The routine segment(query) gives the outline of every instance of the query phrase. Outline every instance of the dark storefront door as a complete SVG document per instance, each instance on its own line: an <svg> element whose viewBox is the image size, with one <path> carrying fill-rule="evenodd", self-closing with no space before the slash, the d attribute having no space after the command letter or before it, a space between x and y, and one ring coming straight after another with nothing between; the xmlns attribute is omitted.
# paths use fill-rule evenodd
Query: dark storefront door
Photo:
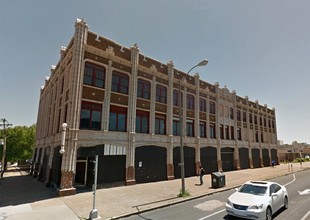
<svg viewBox="0 0 310 220"><path fill-rule="evenodd" d="M230 171L234 170L234 148L226 147L221 149L221 153L222 167L223 171Z"/></svg>
<svg viewBox="0 0 310 220"><path fill-rule="evenodd" d="M82 186L86 185L86 174L87 164L87 160L78 160L76 164L76 170L75 181L76 185L82 185Z"/></svg>

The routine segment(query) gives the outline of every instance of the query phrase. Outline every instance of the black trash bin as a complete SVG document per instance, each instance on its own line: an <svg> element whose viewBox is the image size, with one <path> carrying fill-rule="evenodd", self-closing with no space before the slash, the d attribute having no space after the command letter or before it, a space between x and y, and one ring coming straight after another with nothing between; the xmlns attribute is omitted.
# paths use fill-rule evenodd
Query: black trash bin
<svg viewBox="0 0 310 220"><path fill-rule="evenodd" d="M214 172L212 173L211 174L211 182L212 182L211 184L213 188L217 188L224 187L226 185L225 180L225 175L223 173L219 172Z"/></svg>

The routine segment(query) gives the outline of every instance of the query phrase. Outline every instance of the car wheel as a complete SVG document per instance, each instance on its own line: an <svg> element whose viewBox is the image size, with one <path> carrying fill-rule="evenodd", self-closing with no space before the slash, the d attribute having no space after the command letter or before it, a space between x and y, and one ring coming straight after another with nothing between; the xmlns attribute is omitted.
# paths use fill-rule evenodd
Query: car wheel
<svg viewBox="0 0 310 220"><path fill-rule="evenodd" d="M272 220L272 211L270 207L268 207L266 211L266 220Z"/></svg>
<svg viewBox="0 0 310 220"><path fill-rule="evenodd" d="M286 195L284 199L284 203L283 207L286 209L288 209L288 198Z"/></svg>

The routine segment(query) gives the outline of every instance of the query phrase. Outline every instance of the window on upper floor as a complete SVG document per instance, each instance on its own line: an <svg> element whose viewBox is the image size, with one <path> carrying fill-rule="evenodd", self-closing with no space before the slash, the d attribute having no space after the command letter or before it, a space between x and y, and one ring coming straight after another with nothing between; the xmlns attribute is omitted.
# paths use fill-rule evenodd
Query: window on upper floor
<svg viewBox="0 0 310 220"><path fill-rule="evenodd" d="M239 126L237 129L237 138L238 140L242 140L241 128Z"/></svg>
<svg viewBox="0 0 310 220"><path fill-rule="evenodd" d="M173 118L173 135L176 136L180 136L180 123L179 119L175 118Z"/></svg>
<svg viewBox="0 0 310 220"><path fill-rule="evenodd" d="M194 97L193 95L187 94L187 109L194 110L195 106Z"/></svg>
<svg viewBox="0 0 310 220"><path fill-rule="evenodd" d="M82 101L81 111L80 120L80 129L99 130L101 129L101 119L102 105L100 104L89 102Z"/></svg>
<svg viewBox="0 0 310 220"><path fill-rule="evenodd" d="M146 99L150 99L150 83L147 81L140 79L138 79L138 80L137 97Z"/></svg>
<svg viewBox="0 0 310 220"><path fill-rule="evenodd" d="M213 114L217 113L216 112L215 102L211 101L209 103L209 113Z"/></svg>
<svg viewBox="0 0 310 220"><path fill-rule="evenodd" d="M167 89L166 87L161 85L157 85L156 88L156 101L159 102L163 103L167 103Z"/></svg>
<svg viewBox="0 0 310 220"><path fill-rule="evenodd" d="M179 91L175 90L173 92L173 105L175 106L179 106L180 104L180 98ZM182 102L182 98L181 96L181 100Z"/></svg>
<svg viewBox="0 0 310 220"><path fill-rule="evenodd" d="M230 119L232 119L233 121L234 117L234 110L231 106L230 109Z"/></svg>
<svg viewBox="0 0 310 220"><path fill-rule="evenodd" d="M141 111L137 110L136 113L136 133L149 133L149 112Z"/></svg>
<svg viewBox="0 0 310 220"><path fill-rule="evenodd" d="M207 133L206 128L206 122L200 121L199 126L200 130L199 128L200 133L200 137L205 138L206 138L206 131Z"/></svg>
<svg viewBox="0 0 310 220"><path fill-rule="evenodd" d="M241 121L241 111L239 110L237 110L237 121Z"/></svg>
<svg viewBox="0 0 310 220"><path fill-rule="evenodd" d="M189 137L194 137L194 120L187 120L186 123L186 135Z"/></svg>
<svg viewBox="0 0 310 220"><path fill-rule="evenodd" d="M247 122L247 115L245 111L243 113L243 122Z"/></svg>
<svg viewBox="0 0 310 220"><path fill-rule="evenodd" d="M125 108L114 106L110 106L109 124L109 130L112 131L118 131L123 132L127 131L127 109Z"/></svg>
<svg viewBox="0 0 310 220"><path fill-rule="evenodd" d="M157 114L155 116L155 134L159 134L164 135L166 134L166 119L165 115L161 115Z"/></svg>
<svg viewBox="0 0 310 220"><path fill-rule="evenodd" d="M200 98L199 103L199 107L201 112L206 112L207 107L206 104L206 100L202 98Z"/></svg>
<svg viewBox="0 0 310 220"><path fill-rule="evenodd" d="M249 113L249 123L251 123L252 125L253 121L252 113Z"/></svg>
<svg viewBox="0 0 310 220"><path fill-rule="evenodd" d="M84 74L84 78L83 83L87 85L96 86L94 87L104 88L105 76L105 68L104 68L100 66L88 63L85 63ZM63 89L63 86L62 87Z"/></svg>
<svg viewBox="0 0 310 220"><path fill-rule="evenodd" d="M216 127L215 123L211 123L209 124L210 138L214 138L212 139L216 138Z"/></svg>
<svg viewBox="0 0 310 220"><path fill-rule="evenodd" d="M128 75L114 71L112 77L112 86L111 90L114 92L116 92L124 94L128 94L129 83L129 79Z"/></svg>

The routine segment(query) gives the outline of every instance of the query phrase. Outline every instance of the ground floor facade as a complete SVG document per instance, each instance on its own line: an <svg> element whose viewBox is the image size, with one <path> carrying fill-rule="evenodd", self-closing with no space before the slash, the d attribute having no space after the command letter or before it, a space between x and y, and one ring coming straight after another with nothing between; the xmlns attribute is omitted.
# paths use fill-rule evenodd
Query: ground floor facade
<svg viewBox="0 0 310 220"><path fill-rule="evenodd" d="M168 180L181 178L180 163L180 154L179 137L173 137L137 134L131 134L131 138L128 138L130 134L111 132L104 134L101 132L81 131L74 152L68 155L73 150L66 149L65 154L59 154L60 146L53 146L52 142L46 146L37 147L34 156L35 165L32 172L39 180L55 187L60 188L83 186L91 186L94 182L94 165L95 156L98 155L98 175L97 184L103 186L110 183L119 183L125 185ZM272 145L259 143L253 143L231 140L209 139L205 139L185 137L184 144L184 159L185 177L196 176L200 165L209 173L220 171L222 172L242 169L266 167L271 165L271 161L278 163L278 155L276 145ZM66 172L61 168L65 166L70 167L72 171Z"/></svg>

